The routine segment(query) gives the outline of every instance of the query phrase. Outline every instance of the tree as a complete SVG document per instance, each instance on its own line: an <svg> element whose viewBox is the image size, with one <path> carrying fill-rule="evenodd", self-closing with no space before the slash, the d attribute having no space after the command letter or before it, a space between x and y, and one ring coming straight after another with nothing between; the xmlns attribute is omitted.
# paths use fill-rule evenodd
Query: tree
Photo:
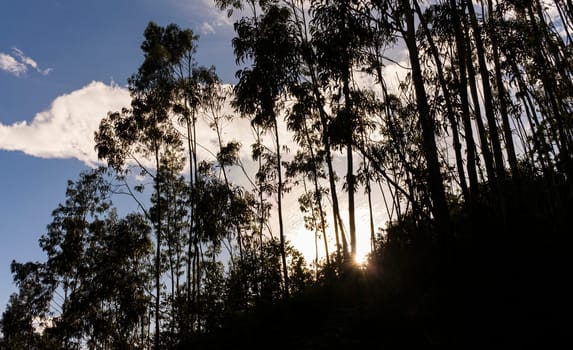
<svg viewBox="0 0 573 350"><path fill-rule="evenodd" d="M59 205L53 213L53 221L48 227L48 232L40 238L39 242L48 259L45 263L12 263L12 271L19 291L11 297L9 306L3 317L2 325L9 344L29 347L54 348L78 348L85 345L92 347L111 346L115 348L129 348L146 342L146 335L139 331L146 322L145 318L150 302L147 289L150 280L148 272L147 259L151 251L150 228L142 215L132 214L119 219L108 198L110 189L104 178L102 169L80 174L79 180L68 184L65 203Z"/></svg>
<svg viewBox="0 0 573 350"><path fill-rule="evenodd" d="M162 198L162 190L164 182L164 173L159 171L164 164L178 164L165 159L180 158L182 143L173 125L171 113L175 105L174 97L176 82L172 73L172 62L180 52L179 47L175 48L173 53L166 46L173 32L172 27L164 28L152 22L147 27L144 33L145 39L141 46L144 53L144 61L137 72L129 80L129 87L132 98L131 110L125 109L120 113L113 113L103 119L95 138L99 158L107 160L108 164L121 174L125 172L125 166L130 157L138 163L143 174L150 176L153 180L154 198ZM154 226L156 248L155 261L155 347L159 348L160 339L162 274L161 254L164 229L163 225L165 213L165 208L159 204L152 213L147 213ZM151 161L152 169L146 167L136 157L143 157ZM176 166L166 170L175 173L181 168Z"/></svg>
<svg viewBox="0 0 573 350"><path fill-rule="evenodd" d="M43 339L39 330L50 325L50 316L49 312L50 308L53 290L51 277L46 272L46 264L29 262L24 264L13 261L11 265L11 271L14 276L14 281L19 289L19 292L11 295L8 303L0 321L0 329L4 338L0 342L0 348L5 349L30 349L44 347L50 343Z"/></svg>
<svg viewBox="0 0 573 350"><path fill-rule="evenodd" d="M327 131L331 135L332 145L340 145L346 149L347 168L346 179L346 189L348 193L348 207L350 246L351 261L354 261L356 253L356 243L355 203L356 182L354 172L353 145L356 135L360 134L365 116L361 104L357 101L362 93L353 88L353 76L354 66L361 63L364 43L368 34L361 16L356 16L356 9L364 5L360 2L355 3L331 1L327 0L316 3L312 10L313 16L311 23L312 42L316 49L317 61L319 69L318 74L324 85L332 84L332 88L336 91L332 96L330 103L335 113L335 117L332 121Z"/></svg>
<svg viewBox="0 0 573 350"><path fill-rule="evenodd" d="M295 66L293 54L295 45L291 34L292 29L288 21L289 17L289 10L272 2L260 1L259 5L264 13L258 17L255 10L256 4L251 2L254 18L242 18L236 25L237 37L233 39L233 45L238 62L252 61L252 66L238 71L239 81L235 88L236 97L234 105L243 115L252 115L252 124L259 126L263 130L271 130L273 135L275 158L273 162L275 167L277 182L277 197L279 228L279 236L281 244L284 285L284 295L286 299L289 294L288 270L286 258L283 218L282 199L284 189L281 152L282 147L279 137L278 120L281 104L290 82L297 77L293 73ZM224 2L220 2L220 6L227 7L234 5Z"/></svg>

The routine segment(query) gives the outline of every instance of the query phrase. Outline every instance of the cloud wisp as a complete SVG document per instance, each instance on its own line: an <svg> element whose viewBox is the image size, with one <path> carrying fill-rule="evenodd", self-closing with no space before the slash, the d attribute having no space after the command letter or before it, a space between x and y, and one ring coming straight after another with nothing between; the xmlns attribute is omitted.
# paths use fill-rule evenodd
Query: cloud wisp
<svg viewBox="0 0 573 350"><path fill-rule="evenodd" d="M16 76L19 76L26 73L27 69L26 65L18 61L11 55L0 52L0 69Z"/></svg>
<svg viewBox="0 0 573 350"><path fill-rule="evenodd" d="M31 122L22 121L9 125L0 124L0 150L19 151L32 156L44 158L75 158L91 166L98 164L97 154L94 149L94 133L97 129L102 118L106 116L109 111L117 111L126 106L130 105L131 99L128 90L114 84L108 85L101 82L92 82L84 87L68 94L57 97L53 102L48 110L37 113Z"/></svg>
<svg viewBox="0 0 573 350"><path fill-rule="evenodd" d="M225 12L220 10L215 4L214 0L182 1L184 0L170 0L172 3L190 16L199 23L198 28L203 35L216 34L220 28L224 28L232 30L232 20L228 18Z"/></svg>
<svg viewBox="0 0 573 350"><path fill-rule="evenodd" d="M51 68L41 69L36 61L30 57L25 55L23 51L13 46L12 50L12 54L0 52L0 70L3 70L18 77L27 73L29 67L35 70L42 75L46 75L50 73L53 69Z"/></svg>

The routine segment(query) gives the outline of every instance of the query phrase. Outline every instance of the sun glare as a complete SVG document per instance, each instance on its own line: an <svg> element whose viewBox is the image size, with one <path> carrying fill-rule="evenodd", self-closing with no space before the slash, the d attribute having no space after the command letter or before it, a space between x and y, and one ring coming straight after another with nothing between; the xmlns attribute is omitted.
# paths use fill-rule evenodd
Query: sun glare
<svg viewBox="0 0 573 350"><path fill-rule="evenodd" d="M318 247L315 246L314 235L305 230L301 230L291 237L291 240L294 246L302 253L306 260L310 263L314 262L316 257L316 248L318 248L319 260L324 259L324 242L320 238L318 242ZM365 236L359 235L357 238L357 251L354 259L354 263L359 266L363 266L367 263L368 257L371 251L371 246L369 236ZM329 239L329 249L331 254L334 253L336 248L334 243L334 239Z"/></svg>
<svg viewBox="0 0 573 350"><path fill-rule="evenodd" d="M356 265L363 266L367 263L369 251L361 251L361 249L357 249L357 253L355 257L354 261Z"/></svg>

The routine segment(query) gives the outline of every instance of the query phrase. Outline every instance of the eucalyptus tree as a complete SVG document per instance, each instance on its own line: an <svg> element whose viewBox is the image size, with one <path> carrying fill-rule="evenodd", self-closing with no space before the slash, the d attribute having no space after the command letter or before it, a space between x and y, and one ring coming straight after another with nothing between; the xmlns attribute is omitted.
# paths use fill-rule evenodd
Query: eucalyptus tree
<svg viewBox="0 0 573 350"><path fill-rule="evenodd" d="M223 139L223 129L226 123L232 122L234 115L226 114L224 110L225 104L230 100L232 92L232 87L222 83L213 71L206 71L207 78L203 79L204 85L200 98L203 111L211 129L215 131L217 138L218 151L216 153L216 158L219 170L224 180L224 182L228 187L232 186L228 173L230 168L237 165L242 167L239 161L239 155L241 144L239 141L234 140L227 142ZM243 233L240 226L236 226L236 240L239 250L239 256L242 257Z"/></svg>
<svg viewBox="0 0 573 350"><path fill-rule="evenodd" d="M329 106L328 95L328 90L324 89L324 81L319 78L321 70L316 47L313 42L312 24L313 10L316 3L310 3L303 0L285 0L280 2L290 10L290 20L292 24L292 34L296 44L297 73L298 81L290 86L290 97L295 101L286 116L289 129L294 132L294 137L300 147L307 149L310 153L311 158L316 160L312 163L316 169L312 172L320 172L324 162L328 171L329 193L331 204L337 255L340 261L343 250L346 257L348 251L347 240L344 231L344 226L340 213L340 208L337 192L337 176L333 166L333 160L332 135L328 132L333 119ZM316 142L316 150L309 149L309 144L307 133L315 133L321 137L312 142ZM314 183L315 191L317 186Z"/></svg>
<svg viewBox="0 0 573 350"><path fill-rule="evenodd" d="M189 174L189 190L191 194L202 190L194 188L203 181L198 156L197 128L199 118L204 117L212 128L216 131L219 148L217 158L221 172L227 185L231 187L226 168L235 164L239 145L236 141L223 146L221 124L224 119L230 120L230 116L221 114L222 108L229 96L216 74L214 67L206 68L198 65L195 59L197 36L190 30L183 30L175 25L165 26L165 33L161 43L170 66L171 75L175 83L173 89L173 112L184 128L184 132L180 133L183 138L187 151ZM201 294L202 258L200 232L196 232L198 228L197 220L201 220L197 215L200 210L195 203L195 195L190 195L189 200L189 208L187 266L187 302L188 306L197 304ZM238 225L236 235L240 252L242 250L241 241L241 231Z"/></svg>
<svg viewBox="0 0 573 350"><path fill-rule="evenodd" d="M410 0L400 1L383 1L373 3L369 13L372 20L379 23L379 27L384 29L388 35L392 35L402 40L406 47L410 64L410 74L414 92L417 116L421 132L421 140L422 150L427 168L425 179L428 187L431 200L431 208L439 234L440 241L450 234L450 225L449 212L446 197L444 183L435 135L437 131L435 117L432 113L428 99L419 51L417 23L419 19Z"/></svg>
<svg viewBox="0 0 573 350"><path fill-rule="evenodd" d="M288 164L287 171L287 176L294 180L293 184L298 186L303 185L303 191L299 196L298 200L300 209L304 216L305 228L310 231L315 233L315 242L319 235L323 238L324 245L326 264L330 266L330 256L328 243L326 214L324 209L323 198L328 194L327 189L319 184L319 179L325 178L324 171L319 171L316 164L317 160L312 151L309 155L302 150L299 150L292 161ZM311 179L313 189L309 191L305 178ZM318 265L318 253L317 251L315 264Z"/></svg>
<svg viewBox="0 0 573 350"><path fill-rule="evenodd" d="M313 15L311 22L312 43L315 48L317 62L318 74L324 87L330 87L335 91L331 96L330 105L335 115L328 130L335 144L341 145L346 151L347 169L345 186L348 193L348 215L351 256L354 260L356 253L356 244L355 201L356 183L354 171L353 145L363 127L363 122L366 117L365 112L361 109L362 93L354 85L353 73L356 65L360 64L364 59L363 48L369 37L368 23L360 13L365 4L361 1L353 2L344 2L326 0L314 3L311 11Z"/></svg>
<svg viewBox="0 0 573 350"><path fill-rule="evenodd" d="M238 71L236 76L240 79L235 88L235 96L234 105L242 114L252 116L251 123L266 131L271 131L274 145L274 158L272 162L275 166L277 205L282 260L285 298L289 296L289 287L286 254L284 250L285 237L283 219L282 197L284 190L282 155L282 146L279 136L278 119L290 84L296 80L295 42L292 34L293 30L289 20L290 14L288 8L280 5L278 1L217 1L218 6L231 10L236 9L243 9L245 5L250 6L252 13L252 17L242 17L235 25L237 36L232 40L237 63L243 63L251 65Z"/></svg>
<svg viewBox="0 0 573 350"><path fill-rule="evenodd" d="M104 180L100 173L82 174L77 182L69 181L66 193L66 201L52 212L53 220L48 226L47 233L40 238L40 246L47 254L46 268L53 276L53 289L59 288L63 294L61 302L61 316L57 323L58 337L64 346L80 345L84 338L85 330L74 314L78 300L88 287L88 280L95 273L91 268L88 254L89 242L96 241L96 236L102 233L101 228L106 226L105 216L110 207L109 194L109 186Z"/></svg>
<svg viewBox="0 0 573 350"><path fill-rule="evenodd" d="M39 240L40 246L47 256L46 263L13 263L11 267L19 292L13 296L3 319L3 332L10 338L31 331L30 341L41 341L36 346L43 348L99 348L104 347L127 348L147 342L147 335L139 330L148 323L145 316L150 305L150 298L147 289L151 280L147 260L151 251L150 229L145 219L140 214L130 214L123 218L118 217L109 200L110 188L100 169L82 174L76 182L70 181L66 192L66 201L58 206L46 233ZM11 327L16 325L21 329L15 335Z"/></svg>
<svg viewBox="0 0 573 350"><path fill-rule="evenodd" d="M500 55L505 58L507 75L519 91L514 95L522 100L532 130L535 149L539 150L538 157L545 164L544 171L550 171L549 163L554 163L560 169L571 175L571 142L572 138L570 116L572 109L572 89L571 78L573 70L573 63L571 59L571 47L565 43L571 23L570 8L568 17L563 10L563 2L555 1L550 5L560 13L557 22L544 12L543 7L538 0L527 3L510 3L507 7L514 15L503 12L504 8L499 6L494 9L498 14L491 26L494 33L508 37L499 48Z"/></svg>
<svg viewBox="0 0 573 350"><path fill-rule="evenodd" d="M300 87L290 88L297 101L291 108L287 116L287 128L293 132L294 140L301 146L288 168L287 176L293 178L300 174L304 178L311 179L313 190L309 191L305 189L304 193L299 199L301 210L310 212L310 216L305 219L307 229L321 233L324 242L326 262L330 266L330 257L328 245L326 214L324 208L323 199L329 192L318 181L327 178L322 166L325 160L325 153L322 147L321 123L319 118L313 117L314 112L312 96L302 83Z"/></svg>
<svg viewBox="0 0 573 350"><path fill-rule="evenodd" d="M139 328L146 323L145 315L151 301L146 289L150 281L149 268L147 259L151 251L150 229L145 219L137 213L118 219L115 212L107 207L108 203L97 197L105 194L91 193L80 187L72 198L87 198L86 208L97 204L96 211L103 210L102 217L85 218L88 225L83 238L78 241L77 230L85 225L74 215L66 211L62 221L59 213L50 227L49 235L42 238L43 249L49 252L61 250L61 254L49 257L48 264L60 262L60 257L77 255L81 251L81 260L71 263L82 273L74 277L75 281L63 280L64 298L61 317L50 331L57 335L62 328L64 335L78 331L78 338L87 337L88 343L103 344L112 344L119 347L129 346L146 340L147 336L139 334ZM63 242L54 247L53 233L63 233L65 237ZM78 246L67 246L68 239L74 240ZM69 218L73 220L74 227L68 227ZM74 202L73 207L83 207ZM90 182L99 180L87 178Z"/></svg>
<svg viewBox="0 0 573 350"><path fill-rule="evenodd" d="M112 113L102 120L95 136L98 158L106 160L109 166L115 169L121 174L125 173L129 161L135 161L140 167L142 174L147 175L153 179L153 196L158 199L162 197L163 173L159 171L165 159L169 157L181 157L182 142L173 124L172 115L174 107L176 81L172 73L172 54L165 45L171 31L150 22L144 33L145 39L141 46L144 56L144 60L137 73L128 80L130 93L132 98L131 109L126 108L119 112ZM164 225L165 207L156 205L153 215L148 214L154 228L156 249L155 260L155 348L159 347L161 324L162 277L163 268L161 263L163 239L165 229ZM168 169L175 172L179 169ZM144 161L151 165L146 166Z"/></svg>
<svg viewBox="0 0 573 350"><path fill-rule="evenodd" d="M19 291L11 295L0 320L0 328L2 335L0 342L0 349L18 349L49 348L47 338L40 335L37 330L50 324L50 313L54 290L52 277L47 271L46 264L35 262L19 263L12 261L10 268L14 277L14 281Z"/></svg>
<svg viewBox="0 0 573 350"><path fill-rule="evenodd" d="M151 276L146 262L153 246L150 237L150 228L144 217L138 214L131 214L123 218L116 218L112 212L103 224L94 221L91 236L85 243L85 256L80 267L87 271L81 278L79 286L62 306L64 310L60 319L55 322L55 327L49 328L46 332L57 337L62 327L64 334L70 330L78 332L77 339L84 339L88 346L110 346L118 348L131 347L139 343L145 343L148 338L146 334L141 334L140 330L147 324L146 314L152 300L146 290Z"/></svg>
<svg viewBox="0 0 573 350"><path fill-rule="evenodd" d="M256 205L254 197L241 187L233 185L218 178L214 163L204 161L199 164L199 180L196 184L192 195L196 204L196 219L194 229L196 233L197 241L193 242L199 249L203 244L208 252L207 257L211 258L207 265L210 269L204 270L195 269L199 274L198 283L204 280L208 286L197 285L197 293L203 289L214 298L213 288L220 288L213 285L213 278L220 279L218 265L216 260L219 256L224 241L236 235L237 230L244 231L252 227L255 216L253 209ZM208 297L199 295L196 301L196 308L204 307L198 303L202 298ZM202 317L211 317L204 313ZM206 264L205 260L200 263ZM216 275L207 275L211 273ZM199 263L198 259L195 264ZM202 324L203 320L198 324Z"/></svg>
<svg viewBox="0 0 573 350"><path fill-rule="evenodd" d="M187 253L190 211L189 204L191 195L187 181L182 174L185 160L174 156L169 156L162 159L158 173L162 180L160 184L160 190L151 194L149 214L152 220L156 220L159 212L165 213L161 217L163 229L162 233L163 239L161 257L164 270L168 277L166 280L169 287L165 294L164 304L166 308L166 329L173 335L184 332L187 326L183 301L185 293L186 262L188 258Z"/></svg>
<svg viewBox="0 0 573 350"><path fill-rule="evenodd" d="M478 69L481 79L483 98L483 104L488 125L489 141L491 145L493 153L494 167L496 171L495 176L503 180L505 176L504 163L500 140L493 102L494 102L494 94L491 85L489 72L486 59L486 55L483 34L483 28L479 25L473 3L470 1L464 1L465 7L468 11L468 15L471 32L476 51L475 53L478 60ZM490 181L496 181L493 177ZM477 100L473 103L479 103Z"/></svg>
<svg viewBox="0 0 573 350"><path fill-rule="evenodd" d="M322 77L324 69L321 65L319 49L315 43L313 28L314 9L317 3L311 3L309 8L304 0L292 0L287 2L291 9L296 31L296 37L298 41L298 52L301 78L301 83L290 91L298 102L298 106L303 106L307 110L306 117L310 126L321 135L320 141L322 145L321 152L324 156L324 161L327 167L334 231L336 243L337 258L341 261L342 255L348 256L348 243L346 237L344 225L341 217L337 186L338 178L333 166L334 137L329 130L334 119L330 106L328 85ZM306 129L298 127L298 131Z"/></svg>
<svg viewBox="0 0 573 350"><path fill-rule="evenodd" d="M191 332L191 305L196 302L197 296L195 291L199 291L197 279L199 272L193 268L200 268L199 262L199 250L197 245L191 242L198 242L194 230L195 206L191 194L198 179L197 134L197 119L201 96L200 86L205 76L210 77L211 71L197 66L194 56L197 50L196 43L198 37L189 29L182 30L177 25L171 24L164 28L164 34L159 44L168 62L168 70L174 82L173 89L173 113L180 125L183 125L184 133L176 129L182 138L187 151L188 171L188 201L189 211L187 227L186 278L186 298L183 304L188 306L185 312L179 313L180 330L185 334Z"/></svg>
<svg viewBox="0 0 573 350"><path fill-rule="evenodd" d="M457 11L451 9L446 5L436 5L429 7L423 14L418 2L413 3L420 22L420 31L426 39L420 39L421 54L427 54L429 59L433 61L433 65L425 69L425 76L429 81L434 75L442 94L436 93L431 103L436 109L445 104L445 111L435 111L435 113L444 114L449 122L455 156L455 161L458 174L458 182L466 204L471 202L470 189L467 184L463 159L457 113L458 108L462 110L464 120L469 120L469 109L465 84L459 83L463 88L451 91L448 82L454 80L454 85L459 78L455 75L455 69L450 69L452 77L448 77L444 67L447 69L447 57L454 55L448 47L441 52L435 40L441 40L442 47L452 41L452 37L458 38L459 31L454 30L456 35L452 35L451 27L457 28L456 24L450 25L450 22L459 22ZM473 142L473 136L471 132L466 134L468 161L468 172L472 191L476 191L478 182L475 166L475 146ZM451 66L460 68L459 80L463 81L467 80L465 73L465 67L455 63ZM459 94L459 103L455 102ZM460 42L456 40L457 46Z"/></svg>

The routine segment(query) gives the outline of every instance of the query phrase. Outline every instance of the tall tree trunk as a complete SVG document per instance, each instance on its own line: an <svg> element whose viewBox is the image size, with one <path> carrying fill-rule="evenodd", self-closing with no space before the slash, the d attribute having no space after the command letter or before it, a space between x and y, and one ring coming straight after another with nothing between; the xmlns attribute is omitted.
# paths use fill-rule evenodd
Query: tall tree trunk
<svg viewBox="0 0 573 350"><path fill-rule="evenodd" d="M327 265L330 265L330 260L327 237L326 228L326 221L324 216L324 212L322 204L322 195L318 182L318 178L317 163L316 159L315 154L310 136L310 131L305 120L303 125L306 139L309 149L310 156L312 161L312 176L316 199L320 217L320 228L324 240L325 248L326 261Z"/></svg>
<svg viewBox="0 0 573 350"><path fill-rule="evenodd" d="M348 244L347 242L343 224L340 215L340 210L336 186L336 177L333 166L332 161L332 156L330 148L330 144L328 141L324 146L325 148L326 158L331 196L332 204L333 220L334 224L338 258L341 258L340 253L342 249L342 257L346 257L348 253Z"/></svg>
<svg viewBox="0 0 573 350"><path fill-rule="evenodd" d="M280 246L280 250L283 268L284 288L284 298L287 299L289 298L289 282L288 269L286 257L285 243L284 230L282 210L282 199L283 191L281 155L278 128L278 124L275 117L273 128L274 126L274 133L276 144L277 160L278 192L277 196L278 212L279 228Z"/></svg>
<svg viewBox="0 0 573 350"><path fill-rule="evenodd" d="M418 113L422 130L422 142L424 155L427 163L428 171L427 179L432 203L432 209L439 234L438 239L443 249L446 237L450 235L450 223L448 207L446 199L445 192L435 138L435 127L428 103L420 64L416 38L414 14L408 0L401 2L405 8L404 18L406 27L402 32L409 53L409 57L412 71L412 80L414 84L416 99Z"/></svg>
<svg viewBox="0 0 573 350"><path fill-rule="evenodd" d="M156 242L155 271L156 294L155 297L155 323L154 346L156 350L160 348L160 311L161 289L161 282L160 278L161 274L161 232L162 228L161 219L162 221L160 204L161 198L161 181L159 171L160 164L159 157L159 145L155 139L154 143L155 163L157 171L155 179L155 189L158 200L159 209L157 212L157 221L155 226L156 230Z"/></svg>
<svg viewBox="0 0 573 350"><path fill-rule="evenodd" d="M309 69L311 75L312 87L314 98L317 103L317 107L319 114L322 130L322 141L324 149L326 165L327 165L329 185L332 203L332 210L336 244L337 256L339 260L347 255L348 251L347 243L341 218L340 217L340 212L336 186L336 176L332 162L332 158L330 138L328 131L329 126L327 113L324 109L323 98L319 90L318 78L314 69L314 65L310 62Z"/></svg>
<svg viewBox="0 0 573 350"><path fill-rule="evenodd" d="M195 140L193 130L194 111L193 106L189 105L190 98L187 92L184 95L184 104L186 108L185 114L186 140L188 150L189 174L189 192L190 208L187 249L187 258L186 275L187 279L186 284L186 315L183 317L186 322L184 332L187 333L191 333L192 324L191 319L193 293L192 292L194 283L193 281L194 275L192 261L194 234L194 202L193 195L196 182L196 169L194 159L196 159L195 154L195 146L194 148ZM191 82L191 72L189 69L187 79Z"/></svg>
<svg viewBox="0 0 573 350"><path fill-rule="evenodd" d="M354 199L355 189L355 179L353 165L353 153L352 144L354 135L352 129L348 130L345 130L346 134L347 170L346 181L347 183L348 199L349 233L350 237L350 245L351 261L354 262L356 257L356 246L357 248L356 237L355 210L355 203ZM343 91L345 103L345 118L350 118L348 117L356 118L354 114L349 85L349 76L344 73L343 82ZM354 125L354 121L349 121L348 125Z"/></svg>
<svg viewBox="0 0 573 350"><path fill-rule="evenodd" d="M347 145L347 175L348 197L349 232L350 234L351 256L352 261L354 262L356 258L356 253L357 245L356 238L355 209L354 195L355 189L355 177L353 171L353 163L352 146L349 142Z"/></svg>
<svg viewBox="0 0 573 350"><path fill-rule="evenodd" d="M365 182L365 188L367 195L368 204L369 212L369 222L370 234L371 252L374 256L376 255L375 232L373 212L372 198L372 194L370 172L370 167L365 157L363 157L363 161L365 165L365 171L366 175Z"/></svg>

